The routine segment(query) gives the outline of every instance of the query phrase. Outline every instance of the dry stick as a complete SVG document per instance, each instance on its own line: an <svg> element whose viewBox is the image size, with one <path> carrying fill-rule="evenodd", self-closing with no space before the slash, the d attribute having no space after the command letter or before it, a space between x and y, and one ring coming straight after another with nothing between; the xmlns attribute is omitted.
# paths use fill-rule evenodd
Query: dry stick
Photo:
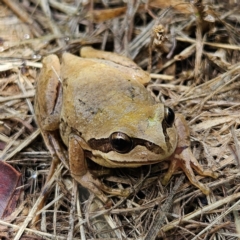
<svg viewBox="0 0 240 240"><path fill-rule="evenodd" d="M77 191L78 185L77 187L77 183L73 178L72 198L71 201L71 207L69 217L69 227L67 240L71 240L73 238L74 230L74 225L75 213L76 207L77 195Z"/></svg>
<svg viewBox="0 0 240 240"><path fill-rule="evenodd" d="M155 24L155 20L152 20L143 30L139 35L135 37L131 43L129 43L129 49L128 47L129 55L133 60L136 57L139 52L141 48L147 44L149 44L150 40L149 36L151 35L151 31L153 27ZM124 55L124 52L123 53Z"/></svg>
<svg viewBox="0 0 240 240"><path fill-rule="evenodd" d="M181 222L182 222L185 220L189 220L195 218L199 216L203 216L204 214L217 208L225 204L227 204L235 200L240 198L240 193L237 193L230 196L224 198L218 201L204 207L186 215L180 219L177 219L163 226L161 230L162 230L165 232L171 230ZM203 234L204 232L200 233ZM233 207L232 205L231 209ZM222 216L223 217L226 215ZM234 205L236 205L235 203Z"/></svg>
<svg viewBox="0 0 240 240"><path fill-rule="evenodd" d="M205 103L215 95L220 92L221 92L222 89L228 85L233 82L237 79L239 78L240 74L237 75L233 77L233 78L226 82L222 85L218 87L215 91L211 91L213 92L211 93L200 102L202 103L198 104L198 107L194 107L193 110L194 111L198 111L199 113L202 109Z"/></svg>
<svg viewBox="0 0 240 240"><path fill-rule="evenodd" d="M4 135L1 133L0 134L0 141L7 143L10 142L11 138L12 137L8 137ZM20 144L20 140L16 140L13 144L13 146L18 146ZM2 122L1 119L0 121ZM1 160L1 156L0 158Z"/></svg>
<svg viewBox="0 0 240 240"><path fill-rule="evenodd" d="M45 186L37 200L27 216L19 230L16 235L14 239L14 240L18 240L20 239L22 235L29 223L34 217L38 208L38 206L41 202L45 195L47 191L53 183L55 180L55 176L62 170L63 166L61 163L56 170L52 177L49 181Z"/></svg>
<svg viewBox="0 0 240 240"><path fill-rule="evenodd" d="M6 156L4 157L4 161L8 160L9 159L15 155L15 154L19 152L25 147L29 145L40 133L40 129L38 129L30 135L26 140L22 142L19 146Z"/></svg>
<svg viewBox="0 0 240 240"><path fill-rule="evenodd" d="M34 97L35 95L35 90L31 90L26 93L24 94L18 94L14 96L4 97L0 97L0 103L5 102L16 99L31 97Z"/></svg>
<svg viewBox="0 0 240 240"><path fill-rule="evenodd" d="M214 47L219 48L234 50L240 50L240 46L231 44L217 43L207 42L203 41L204 46L205 45ZM196 39L195 39L188 37L176 37L176 40L184 42L195 43L196 43Z"/></svg>
<svg viewBox="0 0 240 240"><path fill-rule="evenodd" d="M56 0L49 0L49 3L51 7L56 9L66 14L67 15L73 16L77 14L78 12L78 8L77 10L76 6L70 6L70 4L65 4L63 1L62 3Z"/></svg>
<svg viewBox="0 0 240 240"><path fill-rule="evenodd" d="M113 230L115 231L111 233L114 234L118 239L125 238L123 239L127 238L126 233L125 235L124 231L121 231L116 224L116 223L113 219L110 214L103 214L103 221L105 218L105 222L108 223L109 229L109 231ZM104 207L102 203L103 202L101 202L97 199L95 199L94 202L98 207L100 209L102 209Z"/></svg>
<svg viewBox="0 0 240 240"><path fill-rule="evenodd" d="M84 228L83 224L80 223L81 221L82 223L83 218L81 210L81 206L80 199L78 196L77 201L77 208L78 222L79 222L80 226L80 232L81 240L86 240L85 228ZM79 196L78 192L78 190L76 195Z"/></svg>
<svg viewBox="0 0 240 240"><path fill-rule="evenodd" d="M170 66L177 61L180 61L185 59L192 55L196 50L196 43L194 43L188 47L184 49L178 54L174 56L175 57L171 59L166 62L162 67L158 69L158 72L160 72Z"/></svg>
<svg viewBox="0 0 240 240"><path fill-rule="evenodd" d="M152 240L156 239L157 236L160 228L162 227L165 221L166 213L168 213L169 212L173 202L173 198L183 181L185 176L183 175L182 174L174 187L172 191L166 200L165 205L164 203L162 207L162 211L160 210L156 215L155 220L153 224L147 234L145 238L145 240Z"/></svg>
<svg viewBox="0 0 240 240"><path fill-rule="evenodd" d="M39 37L43 34L42 30L38 25L30 16L21 5L18 4L17 1L7 0L3 0L4 3L20 18L23 22L28 24L35 36Z"/></svg>
<svg viewBox="0 0 240 240"><path fill-rule="evenodd" d="M13 156L12 151L7 157L6 153L7 155L7 152L11 147L14 143L25 130L25 126L23 126L10 140L11 140L4 149L1 153L0 158L1 159L4 161L7 161L5 160L10 158L9 155ZM27 121L27 125L28 123L29 125L32 120L32 118L31 118ZM19 149L19 146L16 148ZM14 151L15 153L17 152L15 151Z"/></svg>
<svg viewBox="0 0 240 240"><path fill-rule="evenodd" d="M40 210L37 212L36 211L36 215L38 215L42 213L48 209L62 198L65 196L63 193L61 194L56 197L50 202L46 205Z"/></svg>
<svg viewBox="0 0 240 240"><path fill-rule="evenodd" d="M206 91L202 89L210 89L210 91L211 93L218 89L219 87L220 86L226 83L229 83L229 76L231 76L239 73L240 72L240 68L239 63L235 64L234 64L229 71L225 72L210 80L192 88L184 95L186 96L182 98L178 101L180 102L184 102L188 100L192 100L201 97L209 96L209 92L205 93L199 93L204 91L206 92ZM194 91L197 93L197 91L199 94L193 94L193 90ZM208 99L204 101L207 102L205 101L210 100Z"/></svg>
<svg viewBox="0 0 240 240"><path fill-rule="evenodd" d="M65 237L57 236L52 234L43 232L36 230L28 228L25 229L25 230L30 233L33 233L40 236L44 239L46 238L44 237L48 237L47 239L57 239L61 240L60 239L64 240L67 238ZM13 224L6 222L2 220L0 220L0 225L7 226L10 228L20 229L20 226L18 225ZM79 240L79 238L75 238L72 240Z"/></svg>
<svg viewBox="0 0 240 240"><path fill-rule="evenodd" d="M194 4L191 4L196 17L196 53L195 62L194 73L194 77L196 81L196 84L197 86L200 81L200 71L201 61L203 49L203 45L202 30L203 21L202 16L203 12L203 8L202 4L192 3Z"/></svg>
<svg viewBox="0 0 240 240"><path fill-rule="evenodd" d="M19 72L18 76L17 81L18 88L19 87L23 94L27 94L27 92L24 86L23 81L27 82L26 81L26 80L24 76L22 76ZM25 99L25 100L32 115L34 115L34 109L30 99L28 98Z"/></svg>
<svg viewBox="0 0 240 240"><path fill-rule="evenodd" d="M57 234L57 228L56 230L57 222L57 212L59 204L59 202L57 201L55 201L54 206L53 221L53 230L54 234ZM55 188L55 194L54 201L59 195L59 185L57 180Z"/></svg>
<svg viewBox="0 0 240 240"><path fill-rule="evenodd" d="M194 76L196 83L196 85L198 85L200 81L201 62L202 58L203 47L203 43L201 29L201 23L200 25L198 22L197 27L198 25L196 33L197 37L196 44L196 54L195 63L194 72Z"/></svg>
<svg viewBox="0 0 240 240"><path fill-rule="evenodd" d="M53 33L53 34L60 35L61 35L61 32L59 28L55 22L53 21L51 11L48 0L42 0L40 3L42 10L45 15L47 19L48 24L50 28ZM60 48L64 47L65 45L65 43L63 39L56 39L57 42Z"/></svg>
<svg viewBox="0 0 240 240"><path fill-rule="evenodd" d="M133 30L133 20L138 9L140 4L140 0L134 1L130 0L132 1L127 1L127 9L124 20L124 29L125 31L123 40L124 50L128 57L128 50L129 42L131 38Z"/></svg>
<svg viewBox="0 0 240 240"><path fill-rule="evenodd" d="M218 231L222 230L222 229L227 227L228 226L232 224L230 223L232 222L229 221L225 222L221 224L218 225L209 231L205 234L204 233L203 237L205 240L207 236L206 236L208 233L208 237L209 236L215 233L218 233Z"/></svg>
<svg viewBox="0 0 240 240"><path fill-rule="evenodd" d="M231 130L231 133L233 137L234 142L236 150L237 151L233 153L235 157L237 163L238 169L240 166L240 148L237 136L235 131L233 130L235 130L232 125L230 132ZM233 216L234 214L236 228L236 232L240 235L240 218L238 214L238 211L237 210L233 210Z"/></svg>
<svg viewBox="0 0 240 240"><path fill-rule="evenodd" d="M195 240L208 230L212 228L213 225L217 223L228 214L232 211L234 211L234 208L237 208L239 206L240 202L240 200L238 200L238 201L224 212L218 217L213 221L204 229L195 236L192 240Z"/></svg>
<svg viewBox="0 0 240 240"><path fill-rule="evenodd" d="M171 80L169 81L174 80L174 76L170 75L162 74L157 74L151 73L150 76L151 78L156 79L160 78L164 80Z"/></svg>
<svg viewBox="0 0 240 240"><path fill-rule="evenodd" d="M34 130L34 129L30 123L30 121L26 121L22 118L27 117L31 117L28 115L26 115L22 117L20 114L18 118L18 114L12 113L14 114L8 113L6 114L4 114L0 116L0 119L3 120L8 119L19 123L23 125L26 129L32 133ZM10 109L6 109L7 112ZM14 111L15 110L11 111L14 112ZM18 145L17 143L16 145Z"/></svg>
<svg viewBox="0 0 240 240"><path fill-rule="evenodd" d="M0 66L0 72L4 72L12 69L15 68L21 67L23 64L23 60L24 62L24 64L27 66L33 67L40 68L42 67L42 63L36 63L29 61L27 61L23 58L18 60L14 59L14 61L10 62L9 58L5 57L7 58L1 58L0 61L1 65ZM19 46L25 42L25 45L28 41L28 43L32 42L29 40L27 41L19 41L14 44L18 46ZM6 62L7 61L9 62Z"/></svg>
<svg viewBox="0 0 240 240"><path fill-rule="evenodd" d="M234 152L232 151L236 160L238 166L240 169L240 148L237 136L235 131L234 130L233 126L232 125L230 132L231 130L231 135L233 136L234 144L235 144L236 152Z"/></svg>

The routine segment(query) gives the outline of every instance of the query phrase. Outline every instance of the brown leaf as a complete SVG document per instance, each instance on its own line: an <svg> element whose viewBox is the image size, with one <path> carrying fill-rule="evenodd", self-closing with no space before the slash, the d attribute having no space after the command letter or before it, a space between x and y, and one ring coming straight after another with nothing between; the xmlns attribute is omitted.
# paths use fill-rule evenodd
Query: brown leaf
<svg viewBox="0 0 240 240"><path fill-rule="evenodd" d="M127 8L125 7L120 7L116 8L106 9L96 10L91 11L88 15L87 15L89 19L95 23L99 23L107 20L115 18L125 13Z"/></svg>
<svg viewBox="0 0 240 240"><path fill-rule="evenodd" d="M150 6L153 7L158 8L162 8L173 7L173 9L182 13L189 14L191 13L191 9L189 3L187 3L182 0L172 0L168 1L164 0L150 0L149 3Z"/></svg>
<svg viewBox="0 0 240 240"><path fill-rule="evenodd" d="M4 218L5 217L13 212L16 206L16 204L20 194L20 190L15 189L20 185L21 178L21 174L15 170L12 166L2 161L0 161L0 218Z"/></svg>

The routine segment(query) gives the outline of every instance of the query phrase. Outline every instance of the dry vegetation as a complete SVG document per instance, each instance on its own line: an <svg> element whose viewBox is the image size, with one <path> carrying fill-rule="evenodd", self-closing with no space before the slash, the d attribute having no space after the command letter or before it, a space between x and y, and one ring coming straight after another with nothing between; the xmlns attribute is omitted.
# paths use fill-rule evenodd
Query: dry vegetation
<svg viewBox="0 0 240 240"><path fill-rule="evenodd" d="M35 0L5 0L0 5L0 113L0 159L9 163L22 173L22 191L17 209L7 218L0 220L0 239L145 239L153 239L149 236L157 235L157 239L238 239L240 232L239 204L240 200L239 144L240 134L240 84L239 77L240 71L239 36L240 6L238 1L230 0L187 1L175 0L124 1L118 0L58 0L41 1ZM111 197L112 207L108 210L93 196L73 182L67 170L61 166L57 169L53 181L48 185L51 192L36 230L30 224L39 201L41 189L48 173L51 161L51 157L42 140L34 118L33 102L36 79L40 70L42 57L54 52L60 56L62 52L67 51L77 54L81 45L91 45L98 48L123 54L133 59L144 69L150 69L152 80L148 87L156 97L185 116L191 130L192 149L199 162L206 168L211 168L220 174L219 179L202 178L201 180L213 190L209 196L205 196L188 182L187 178L181 179L182 171L176 173L167 186L163 187L160 180L168 166L167 162L147 168L133 169L117 169L110 175L103 178L106 183L120 188L131 187L135 191L127 198ZM149 230L154 231L147 235Z"/></svg>

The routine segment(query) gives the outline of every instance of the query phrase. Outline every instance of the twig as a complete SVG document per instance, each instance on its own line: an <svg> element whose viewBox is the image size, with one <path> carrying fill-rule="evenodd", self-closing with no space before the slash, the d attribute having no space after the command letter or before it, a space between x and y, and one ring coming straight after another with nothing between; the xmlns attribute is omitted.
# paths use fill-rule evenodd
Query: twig
<svg viewBox="0 0 240 240"><path fill-rule="evenodd" d="M17 152L19 152L25 147L29 145L40 133L40 129L38 129L34 132L24 141L15 149L4 158L4 162L5 161L9 159L14 156Z"/></svg>
<svg viewBox="0 0 240 240"><path fill-rule="evenodd" d="M162 210L160 210L157 214L155 218L155 220L152 226L148 232L145 238L145 240L154 240L158 234L159 230L163 225L165 221L166 213L168 213L169 212L173 202L173 198L183 181L185 177L184 175L181 175L173 189L169 196L166 200L164 205L162 206Z"/></svg>
<svg viewBox="0 0 240 240"><path fill-rule="evenodd" d="M38 25L29 15L22 6L18 4L17 1L7 0L3 0L4 3L20 18L23 22L28 23L29 27L31 27L31 31L33 32L35 36L40 37L43 33L41 29Z"/></svg>
<svg viewBox="0 0 240 240"><path fill-rule="evenodd" d="M30 211L28 215L21 226L14 239L15 240L19 240L21 237L23 233L26 229L26 228L31 220L33 219L35 215L39 205L44 197L47 188L48 190L54 181L56 175L60 173L58 172L61 171L63 167L62 163L61 165L59 165L54 174L48 183L46 184L44 190L43 188L41 194L38 198L34 205Z"/></svg>
<svg viewBox="0 0 240 240"><path fill-rule="evenodd" d="M71 207L69 217L69 225L68 238L66 239L71 240L73 238L74 230L74 225L75 213L76 207L77 195L78 197L77 192L78 192L77 189L77 183L73 178L72 198L71 201Z"/></svg>
<svg viewBox="0 0 240 240"><path fill-rule="evenodd" d="M231 202L235 200L240 198L240 193L236 193L236 194L231 195L213 203L204 207L189 214L188 214L180 219L177 219L163 226L161 230L162 230L165 232L166 232L172 229L180 223L180 221L183 222L181 221L192 219L198 217L196 216L204 215L206 212L211 211L223 205ZM216 222L215 220L214 223L215 223L221 219L219 218L218 217ZM231 208L231 212L234 205L236 208L236 204L234 204ZM226 216L226 214L220 216L222 217ZM202 234L206 231L204 231L200 233ZM238 203L239 205L239 200Z"/></svg>

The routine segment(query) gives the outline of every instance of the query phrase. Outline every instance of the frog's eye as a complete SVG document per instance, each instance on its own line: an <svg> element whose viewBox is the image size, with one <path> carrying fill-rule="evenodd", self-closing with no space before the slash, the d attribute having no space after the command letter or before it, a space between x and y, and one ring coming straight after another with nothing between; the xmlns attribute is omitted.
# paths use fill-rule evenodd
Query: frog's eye
<svg viewBox="0 0 240 240"><path fill-rule="evenodd" d="M133 145L132 142L131 138L127 135L121 132L115 132L111 134L110 138L110 142L112 147L116 152L121 153L127 153L131 150Z"/></svg>
<svg viewBox="0 0 240 240"><path fill-rule="evenodd" d="M165 107L165 111L164 109L165 113L164 111L165 115L164 118L168 126L172 126L173 122L174 124L175 116L174 111L170 108L169 107Z"/></svg>

